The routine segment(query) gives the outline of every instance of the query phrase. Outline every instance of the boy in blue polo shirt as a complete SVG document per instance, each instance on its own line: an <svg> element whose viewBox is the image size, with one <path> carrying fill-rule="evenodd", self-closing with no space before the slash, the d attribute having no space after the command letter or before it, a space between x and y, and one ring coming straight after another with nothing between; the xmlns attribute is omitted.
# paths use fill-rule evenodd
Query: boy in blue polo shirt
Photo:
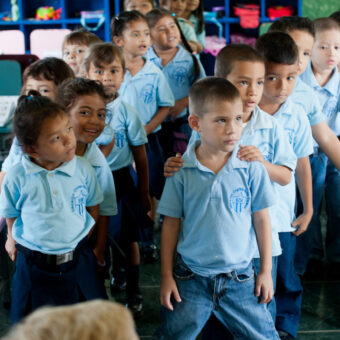
<svg viewBox="0 0 340 340"><path fill-rule="evenodd" d="M237 338L278 339L271 316L265 304L270 301L273 294L273 287L271 275L271 236L270 221L267 209L274 198L270 182L264 166L257 162L245 162L238 159L236 147L242 131L242 101L236 88L225 79L212 77L200 80L194 84L189 93L190 126L200 134L200 140L190 145L184 156L183 168L167 180L159 207L158 212L165 215L162 234L162 278L160 298L163 306L163 324L158 331L158 337L162 339L195 339L209 318L213 313ZM255 231L261 257L261 268L255 283L252 262L256 249ZM177 251L175 265L172 269L175 251ZM183 217L183 228L179 229Z"/></svg>
<svg viewBox="0 0 340 340"><path fill-rule="evenodd" d="M313 211L312 200L312 185L310 164L308 156L313 152L311 129L306 114L301 107L290 100L289 95L293 92L298 71L298 49L294 41L287 33L273 32L262 36L257 40L256 49L262 54L265 59L266 72L263 95L259 107L277 119L286 131L289 141L298 159L295 174L304 209L302 214L294 221L295 194L295 177L286 187L278 187L278 194L280 198L277 209L277 218L281 221L279 235L283 254L278 258L277 281L277 287L275 295L277 309L276 326L281 337L296 337L301 310L302 290L301 282L295 271L294 260L296 236L305 231L311 219Z"/></svg>
<svg viewBox="0 0 340 340"><path fill-rule="evenodd" d="M336 136L340 136L340 102L339 98L340 94L340 77L337 66L340 61L340 26L336 21L330 18L320 18L314 21L315 33L315 43L312 50L311 62L308 65L305 72L301 75L301 79L306 83L312 87L320 102L325 120ZM323 195L325 193L327 216L328 214L326 241L326 252L327 260L334 266L335 272L339 270L340 266L340 228L339 230L340 219L338 214L340 207L340 173L316 144L311 162L313 174L314 208L314 215L310 226L311 230L310 247L310 257L320 263L323 257L323 251L320 216L320 207L322 203Z"/></svg>

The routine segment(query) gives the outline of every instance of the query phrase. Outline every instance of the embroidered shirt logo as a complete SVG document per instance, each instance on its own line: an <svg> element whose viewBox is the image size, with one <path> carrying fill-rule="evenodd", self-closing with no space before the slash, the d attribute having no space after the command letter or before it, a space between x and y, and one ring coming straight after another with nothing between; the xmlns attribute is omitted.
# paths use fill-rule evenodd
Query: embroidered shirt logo
<svg viewBox="0 0 340 340"><path fill-rule="evenodd" d="M264 159L267 161L271 162L273 158L273 148L271 144L267 142L262 142L258 147L260 150L262 154Z"/></svg>
<svg viewBox="0 0 340 340"><path fill-rule="evenodd" d="M337 110L337 100L333 98L330 98L330 99L326 101L323 107L323 113L327 116L325 117L329 118L336 114Z"/></svg>
<svg viewBox="0 0 340 340"><path fill-rule="evenodd" d="M88 192L86 186L82 185L80 185L74 189L72 195L71 208L74 213L82 217L85 216L86 206L86 200L88 196Z"/></svg>
<svg viewBox="0 0 340 340"><path fill-rule="evenodd" d="M231 195L230 194L229 205L230 209L235 211L236 213L241 214L247 207L249 203L250 198L247 190L243 188L238 188L234 190L233 191Z"/></svg>
<svg viewBox="0 0 340 340"><path fill-rule="evenodd" d="M154 100L154 86L151 84L146 84L142 89L140 93L140 95L143 100L145 104L149 104L153 102Z"/></svg>
<svg viewBox="0 0 340 340"><path fill-rule="evenodd" d="M293 137L295 132L294 129L288 128L283 129L285 130L288 136L289 142L292 146L293 145L294 137Z"/></svg>
<svg viewBox="0 0 340 340"><path fill-rule="evenodd" d="M116 131L115 134L116 141L115 143L116 147L121 148L123 148L125 144L125 134L123 129Z"/></svg>
<svg viewBox="0 0 340 340"><path fill-rule="evenodd" d="M171 74L171 78L173 78L180 86L184 82L187 76L187 72L185 68L183 66L179 66L179 67L174 68Z"/></svg>

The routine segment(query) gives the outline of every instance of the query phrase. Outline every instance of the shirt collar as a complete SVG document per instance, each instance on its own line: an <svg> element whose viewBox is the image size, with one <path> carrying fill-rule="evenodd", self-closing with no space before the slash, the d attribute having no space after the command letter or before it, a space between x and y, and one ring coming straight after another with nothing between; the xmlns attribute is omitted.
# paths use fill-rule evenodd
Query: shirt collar
<svg viewBox="0 0 340 340"><path fill-rule="evenodd" d="M287 98L285 102L284 102L276 113L274 113L274 117L277 114L281 114L283 113L288 115L292 115L293 114L291 106L292 106L292 102L290 98Z"/></svg>
<svg viewBox="0 0 340 340"><path fill-rule="evenodd" d="M269 129L273 127L272 119L271 119L269 114L268 114L262 110L257 106L256 106L253 111L252 115L248 124L244 132L248 130Z"/></svg>
<svg viewBox="0 0 340 340"><path fill-rule="evenodd" d="M74 173L76 168L76 155L71 161L62 163L60 166L53 170L48 170L40 166L33 162L29 159L29 156L25 155L22 159L22 163L24 168L27 175L42 172L62 172L71 177Z"/></svg>
<svg viewBox="0 0 340 340"><path fill-rule="evenodd" d="M83 156L84 158L88 160L91 165L94 166L101 167L105 165L106 161L105 157L104 156L96 144L94 142L88 144L85 152Z"/></svg>
<svg viewBox="0 0 340 340"><path fill-rule="evenodd" d="M201 170L206 171L207 168L200 164L200 163L197 159L195 150L200 144L201 142L202 141L198 140L188 146L188 148L184 154L183 157L183 168L197 168ZM247 168L248 166L247 162L241 160L237 157L237 153L239 148L238 144L233 151L231 156L227 162L224 167L225 170L230 171L237 168Z"/></svg>

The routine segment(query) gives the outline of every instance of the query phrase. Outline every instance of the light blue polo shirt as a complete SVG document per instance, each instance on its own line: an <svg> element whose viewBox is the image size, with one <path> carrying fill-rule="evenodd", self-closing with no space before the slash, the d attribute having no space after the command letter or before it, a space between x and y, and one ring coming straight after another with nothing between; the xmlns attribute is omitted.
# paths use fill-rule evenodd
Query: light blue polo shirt
<svg viewBox="0 0 340 340"><path fill-rule="evenodd" d="M111 170L103 154L95 143L89 143L83 156L93 167L96 173L104 198L103 202L100 205L100 209L99 214L102 216L111 216L116 215L118 211L117 208L116 195L114 182Z"/></svg>
<svg viewBox="0 0 340 340"><path fill-rule="evenodd" d="M284 129L287 134L289 142L292 147L297 159L306 157L313 153L313 142L310 123L309 122L306 114L300 105L296 104L289 98L281 105L280 108L273 116ZM297 230L291 226L291 224L295 217L295 207L296 195L295 176L292 176L291 182L285 186L278 186L277 191L279 199L276 211L277 213L277 220L281 221L278 232L289 232Z"/></svg>
<svg viewBox="0 0 340 340"><path fill-rule="evenodd" d="M183 166L173 177L167 178L164 190L158 208L160 214L176 218L183 218L183 226L180 231L176 250L181 254L184 261L194 273L204 276L214 275L230 272L234 270L246 268L254 256L257 245L252 220L252 213L269 207L276 201L268 175L263 165L258 162L244 162L237 158L237 147L218 175L198 162L195 150L201 141L197 141L189 147L183 157Z"/></svg>
<svg viewBox="0 0 340 340"><path fill-rule="evenodd" d="M131 146L138 146L146 144L148 141L142 122L137 111L132 106L127 104L120 96L106 106L113 112L110 122L108 122L114 131L115 135L115 143L114 147L109 155L106 159L111 170L114 171L130 165L134 160Z"/></svg>
<svg viewBox="0 0 340 340"><path fill-rule="evenodd" d="M176 101L183 98L188 96L189 90L191 86L195 80L195 70L194 66L193 57L189 52L180 45L179 44L177 52L173 58L164 66L162 66L162 59L156 54L154 48L150 47L146 56L150 60L162 71L166 78L169 84L173 94ZM197 59L200 69L200 74L197 79L205 77L206 75L201 62ZM178 116L178 118L186 116L188 112L188 108L185 108Z"/></svg>
<svg viewBox="0 0 340 340"><path fill-rule="evenodd" d="M202 32L199 33L198 30L199 25L199 21L197 17L195 15L191 14L189 18L189 19L192 23L194 25L194 29L196 36L198 40L204 48L205 46L205 40L206 32L204 28L204 26Z"/></svg>
<svg viewBox="0 0 340 340"><path fill-rule="evenodd" d="M296 167L296 156L284 130L275 118L265 112L258 107L255 107L250 120L244 130L241 137L240 144L245 145L252 145L257 147L261 152L265 160L273 164L278 165L285 166L292 170L292 176L294 176L294 171ZM279 220L276 211L277 203L269 208L272 230L272 255L277 256L281 254L281 248L278 233L282 221ZM276 194L281 185L272 181L273 190ZM259 257L258 251L255 257ZM279 195L276 203L280 200Z"/></svg>
<svg viewBox="0 0 340 340"><path fill-rule="evenodd" d="M304 73L300 76L303 81L311 87L314 91L319 100L322 110L322 112L328 125L337 136L340 136L340 99L339 101L340 93L340 75L336 67L334 68L333 73L326 85L320 86L316 79L312 70L311 62L310 61Z"/></svg>
<svg viewBox="0 0 340 340"><path fill-rule="evenodd" d="M150 61L146 59L144 66L138 73L133 76L130 73L127 69L125 76L124 81L121 85L119 92L122 99L131 105L137 110L144 125L148 124L154 116L160 107L172 107L174 104L174 97L167 81L161 70ZM161 129L161 124L153 131L156 132Z"/></svg>
<svg viewBox="0 0 340 340"><path fill-rule="evenodd" d="M324 115L322 114L322 110L318 99L313 89L297 76L293 93L288 97L295 103L301 105L304 110L307 114L310 124L312 127L324 121L325 119Z"/></svg>
<svg viewBox="0 0 340 340"><path fill-rule="evenodd" d="M186 19L180 17L176 17L183 34L188 42L191 41L198 42L198 39L195 32L194 27L187 22Z"/></svg>
<svg viewBox="0 0 340 340"><path fill-rule="evenodd" d="M74 250L77 245L89 232L95 222L85 208L97 205L103 201L103 195L94 170L85 158L75 156L70 162L66 162L52 171L47 170L30 161L28 157L24 156L21 161L13 166L6 175L3 182L0 198L0 215L9 218L16 218L12 231L13 238L18 243L30 249L50 254L62 254Z"/></svg>

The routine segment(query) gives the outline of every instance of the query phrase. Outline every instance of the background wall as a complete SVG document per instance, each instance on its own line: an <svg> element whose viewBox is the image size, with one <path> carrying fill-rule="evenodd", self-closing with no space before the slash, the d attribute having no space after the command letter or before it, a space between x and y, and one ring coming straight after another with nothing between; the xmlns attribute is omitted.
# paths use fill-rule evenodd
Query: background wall
<svg viewBox="0 0 340 340"><path fill-rule="evenodd" d="M310 19L314 19L318 17L326 17L338 10L340 10L340 1L338 0L328 0L324 1L318 0L303 0L303 11L302 9L303 16L306 16L310 18Z"/></svg>

